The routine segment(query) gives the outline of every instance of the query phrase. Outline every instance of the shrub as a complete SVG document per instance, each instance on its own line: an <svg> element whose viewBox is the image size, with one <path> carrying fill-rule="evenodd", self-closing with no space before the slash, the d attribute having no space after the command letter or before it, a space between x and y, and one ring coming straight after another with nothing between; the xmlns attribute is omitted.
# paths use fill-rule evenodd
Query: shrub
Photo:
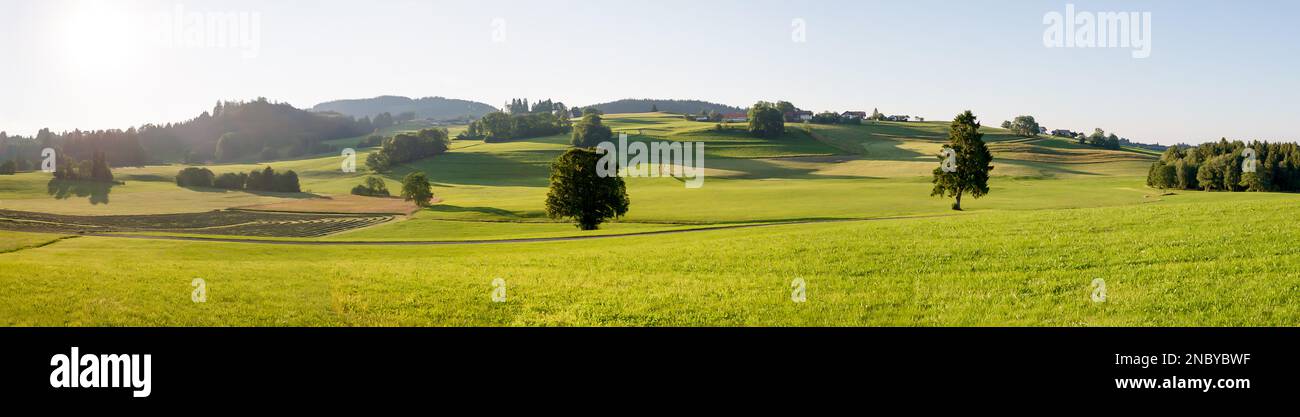
<svg viewBox="0 0 1300 417"><path fill-rule="evenodd" d="M272 191L290 193L296 193L301 192L301 190L298 176L294 171L290 170L282 174L276 174L274 178Z"/></svg>
<svg viewBox="0 0 1300 417"><path fill-rule="evenodd" d="M213 172L206 168L194 167L188 167L183 169L177 174L175 179L178 186L183 187L213 187L214 183L214 176Z"/></svg>
<svg viewBox="0 0 1300 417"><path fill-rule="evenodd" d="M366 179L364 183L353 188L351 192L353 195L377 197L386 197L391 195L384 181L378 177L371 176Z"/></svg>

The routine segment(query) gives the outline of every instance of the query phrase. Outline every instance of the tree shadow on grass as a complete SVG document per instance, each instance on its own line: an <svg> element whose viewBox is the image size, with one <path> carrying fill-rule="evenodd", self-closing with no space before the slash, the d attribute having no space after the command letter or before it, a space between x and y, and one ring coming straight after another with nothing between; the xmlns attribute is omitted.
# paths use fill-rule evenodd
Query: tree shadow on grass
<svg viewBox="0 0 1300 417"><path fill-rule="evenodd" d="M67 199L73 197L89 197L89 202L93 205L104 204L109 204L109 194L113 186L120 185L120 183L110 182L53 179L52 179L47 184L47 193L56 199L61 200Z"/></svg>
<svg viewBox="0 0 1300 417"><path fill-rule="evenodd" d="M118 178L134 181L159 182L172 182L171 178L160 175L154 174L132 174Z"/></svg>
<svg viewBox="0 0 1300 417"><path fill-rule="evenodd" d="M240 190L243 192L259 196L276 197L290 199L309 199L322 198L322 196L313 193L307 192L290 193L252 190Z"/></svg>
<svg viewBox="0 0 1300 417"><path fill-rule="evenodd" d="M466 207L444 204L436 204L425 209L433 212L452 213L462 213L469 212L485 214L502 217L515 218L537 218L541 215L531 215L493 207Z"/></svg>
<svg viewBox="0 0 1300 417"><path fill-rule="evenodd" d="M432 182L449 184L489 186L516 186L543 187L549 185L549 166L552 159L559 156L561 151L516 151L500 154L476 153L451 153L423 160L402 164L383 176L400 183L406 174L417 171L424 172Z"/></svg>
<svg viewBox="0 0 1300 417"><path fill-rule="evenodd" d="M183 186L179 187L189 191L208 193L215 193L220 194L229 192L230 190L223 189L221 188L205 187Z"/></svg>
<svg viewBox="0 0 1300 417"><path fill-rule="evenodd" d="M254 195L292 199L306 199L323 198L323 196L309 192L289 193L252 190L242 189L244 190L235 190L213 187L204 187L180 186L185 190L197 192L221 194L233 192L242 192Z"/></svg>

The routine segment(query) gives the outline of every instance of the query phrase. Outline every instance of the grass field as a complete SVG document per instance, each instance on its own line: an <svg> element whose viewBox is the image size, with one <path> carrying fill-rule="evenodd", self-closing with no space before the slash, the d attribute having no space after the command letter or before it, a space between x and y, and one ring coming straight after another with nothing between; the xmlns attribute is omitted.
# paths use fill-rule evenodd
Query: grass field
<svg viewBox="0 0 1300 417"><path fill-rule="evenodd" d="M742 126L692 122L667 114L608 115L610 126L636 140L702 141L707 145L705 187L691 190L673 178L628 178L629 215L589 233L544 216L548 163L567 148L567 135L498 143L456 140L448 154L400 166L383 176L393 191L402 175L419 170L429 175L440 203L399 219L321 236L256 235L245 238L302 242L294 245L137 239L0 232L0 325L690 325L1013 325L1018 326L1295 325L1300 317L1300 253L1289 247L1300 231L1290 224L1300 212L1300 198L1293 194L1164 192L1144 187L1145 171L1155 156L1143 150L1102 150L1055 138L1018 138L1001 129L984 128L995 161L989 196L964 200L965 212L952 212L949 200L930 196L929 174L945 138L946 122L902 123L880 122L857 126L791 125L784 136L764 141L743 135ZM51 184L46 173L0 176L0 209L61 215L133 215L206 212L234 207L365 212L368 203L343 197L369 173L342 173L338 156L317 156L269 164L300 173L304 193L284 194L182 189L172 183L177 165L115 169L122 186ZM316 242L476 241L605 236L588 240L424 246L311 245ZM508 281L508 302L489 302L490 282L499 277ZM808 282L808 303L791 303L789 286L796 277ZM1092 303L1090 282L1102 277L1110 294L1106 303ZM189 301L194 277L208 281L207 303ZM810 221L836 221L715 230L711 227ZM210 166L216 173L252 170L260 164ZM158 236L201 236L183 231L159 230Z"/></svg>
<svg viewBox="0 0 1300 417"><path fill-rule="evenodd" d="M1300 318L1300 255L1288 246L1300 237L1298 229L1276 227L1300 214L1300 205L1288 197L1250 201L994 213L936 218L790 226L572 242L431 247L328 247L146 241L85 237L0 256L0 316L6 325L651 325L1028 325L1032 326L1181 325L1294 325ZM192 303L190 281L196 277L207 280L208 302ZM790 302L790 282L799 277L807 281L807 303ZM1092 303L1090 283L1104 278L1109 294L1107 303ZM489 302L494 277L507 281L507 303Z"/></svg>

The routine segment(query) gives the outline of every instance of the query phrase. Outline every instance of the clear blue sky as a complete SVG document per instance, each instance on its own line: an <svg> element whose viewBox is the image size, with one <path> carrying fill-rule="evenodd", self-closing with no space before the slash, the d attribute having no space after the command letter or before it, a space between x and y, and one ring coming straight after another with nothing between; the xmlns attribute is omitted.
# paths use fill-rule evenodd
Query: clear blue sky
<svg viewBox="0 0 1300 417"><path fill-rule="evenodd" d="M784 99L811 110L872 110L947 120L963 109L972 109L984 123L994 125L1020 114L1033 114L1044 126L1077 130L1099 127L1136 140L1195 143L1220 137L1298 141L1296 99L1300 94L1300 3L1291 1L1074 1L1077 10L1152 12L1152 56L1135 60L1128 49L1046 48L1043 43L1045 13L1065 11L1065 1L484 1L124 1L0 0L0 130L27 135L44 126L55 130L112 128L189 119L218 101L264 97L306 108L321 101L382 95L441 96L481 101L497 106L513 97L548 98L580 105L625 98L705 99L744 107L756 101ZM260 48L251 59L239 48L175 48L155 42L154 13L171 13L178 4L187 12L250 12L261 16ZM791 22L798 17L806 22L806 43L793 43ZM505 21L505 42L493 42L494 19Z"/></svg>

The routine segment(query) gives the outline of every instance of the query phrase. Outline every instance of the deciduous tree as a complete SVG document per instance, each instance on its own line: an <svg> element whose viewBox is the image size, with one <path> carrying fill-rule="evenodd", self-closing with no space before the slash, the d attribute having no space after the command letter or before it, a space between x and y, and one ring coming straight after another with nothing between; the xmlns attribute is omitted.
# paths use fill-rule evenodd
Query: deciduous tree
<svg viewBox="0 0 1300 417"><path fill-rule="evenodd" d="M549 217L559 219L572 219L580 230L596 230L600 224L611 218L626 214L630 204L623 179L616 175L601 177L597 172L597 166L600 156L595 150L584 148L575 148L569 150L551 164L550 186L546 201L546 209Z"/></svg>

